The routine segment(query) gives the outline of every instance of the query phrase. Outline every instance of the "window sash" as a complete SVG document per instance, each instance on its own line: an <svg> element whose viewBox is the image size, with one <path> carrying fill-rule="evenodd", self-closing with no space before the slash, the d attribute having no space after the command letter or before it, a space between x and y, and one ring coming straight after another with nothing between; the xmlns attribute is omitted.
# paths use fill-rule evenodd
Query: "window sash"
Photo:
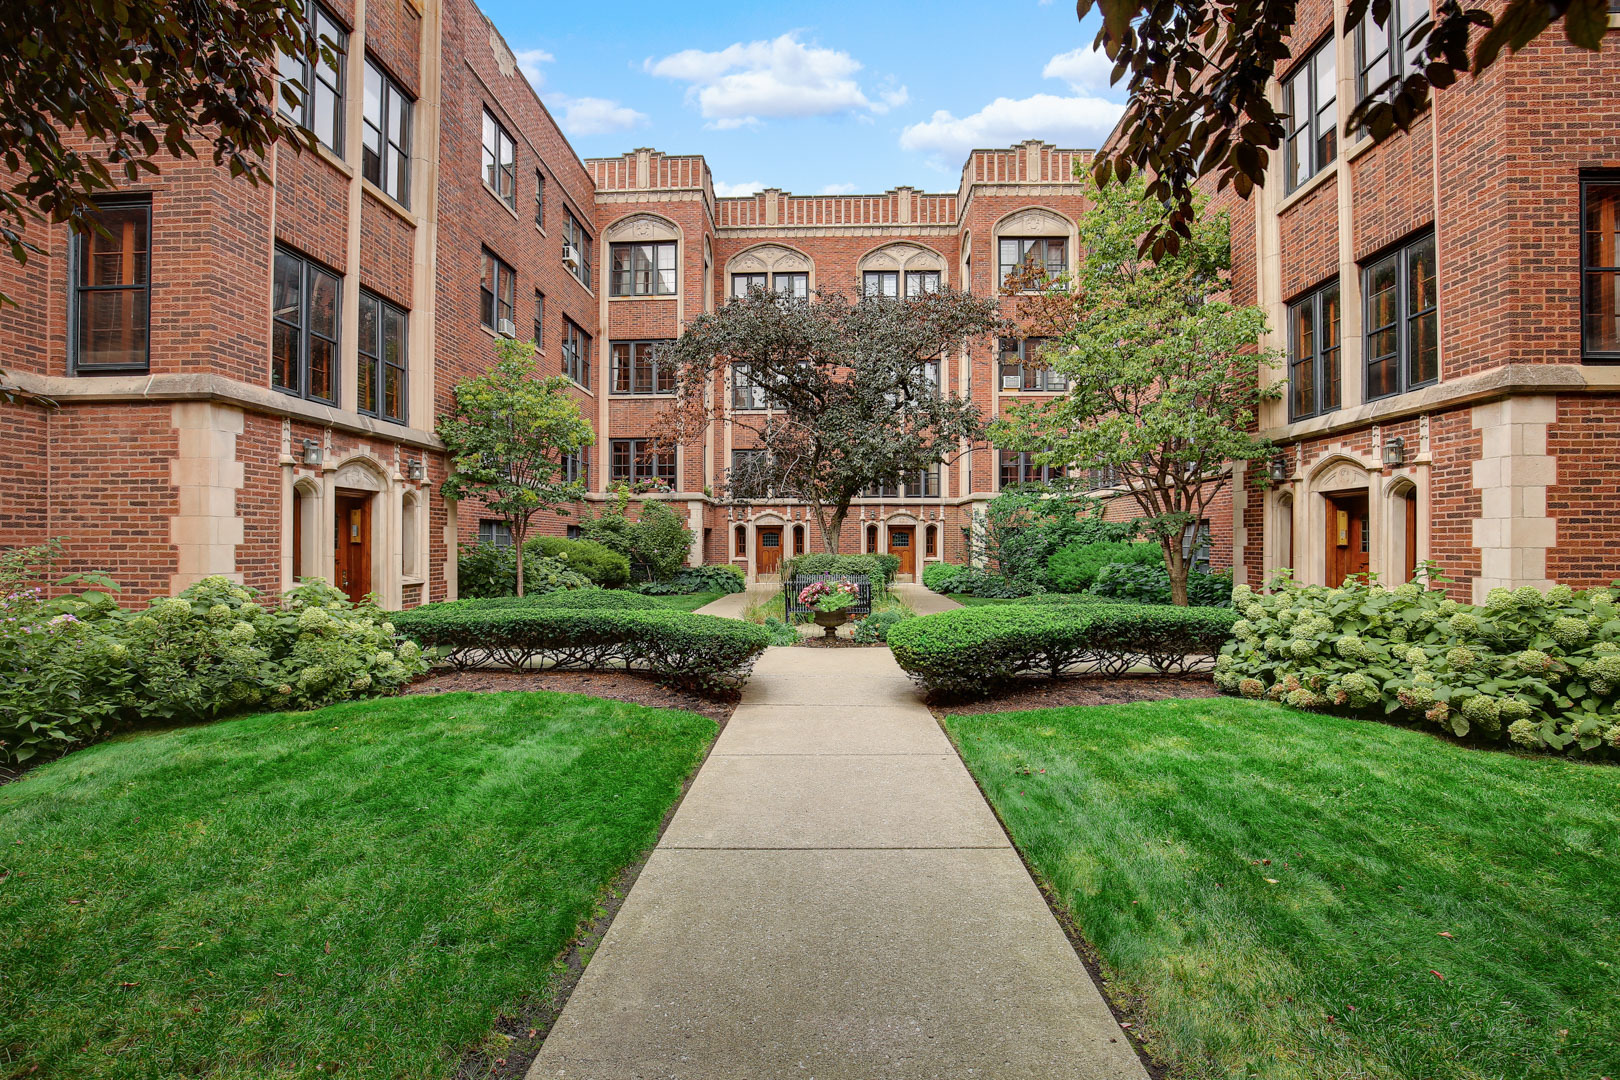
<svg viewBox="0 0 1620 1080"><path fill-rule="evenodd" d="M563 455L560 463L561 467L561 479L568 483L586 483L588 474L588 448L582 446L577 452Z"/></svg>
<svg viewBox="0 0 1620 1080"><path fill-rule="evenodd" d="M278 107L281 112L315 134L318 140L340 157L343 153L345 62L349 35L347 30L319 4L307 3L302 14L306 32L315 43L315 58L280 56L278 66L282 80L296 80L304 89L301 101L294 107L278 94ZM330 40L336 63L329 63L319 54L322 38Z"/></svg>
<svg viewBox="0 0 1620 1080"><path fill-rule="evenodd" d="M942 274L938 271L910 271L905 274L906 297L916 297L931 293L937 293L940 288Z"/></svg>
<svg viewBox="0 0 1620 1080"><path fill-rule="evenodd" d="M393 80L368 57L365 64L365 83L363 91L362 158L362 175L402 205L409 207L410 189L410 153L413 103Z"/></svg>
<svg viewBox="0 0 1620 1080"><path fill-rule="evenodd" d="M1365 400L1370 401L1402 393L1439 381L1437 290L1438 286L1433 232L1421 236L1363 269L1365 348Z"/></svg>
<svg viewBox="0 0 1620 1080"><path fill-rule="evenodd" d="M808 299L808 272L785 272L772 275L772 290L777 296L795 299Z"/></svg>
<svg viewBox="0 0 1620 1080"><path fill-rule="evenodd" d="M341 286L341 278L292 251L277 246L273 263L271 388L295 396L337 404Z"/></svg>
<svg viewBox="0 0 1620 1080"><path fill-rule="evenodd" d="M538 167L535 171L535 223L540 229L544 230L545 188L545 178L543 172Z"/></svg>
<svg viewBox="0 0 1620 1080"><path fill-rule="evenodd" d="M564 250L571 246L579 253L579 263L577 269L572 272L577 279L588 288L592 288L591 239L572 212L565 208L565 218L563 226L563 240Z"/></svg>
<svg viewBox="0 0 1620 1080"><path fill-rule="evenodd" d="M1032 452L1020 452L998 451L1000 487L1004 489L1019 484L1040 484L1049 483L1066 475L1066 468L1061 465L1040 465L1034 461L1036 454Z"/></svg>
<svg viewBox="0 0 1620 1080"><path fill-rule="evenodd" d="M515 275L511 267L485 247L482 251L480 290L480 318L483 326L500 335L510 337L515 335ZM502 322L507 324L509 329L502 329Z"/></svg>
<svg viewBox="0 0 1620 1080"><path fill-rule="evenodd" d="M872 485L861 494L863 498L897 499L914 499L937 498L940 492L940 470L937 464L926 469L920 470L912 474L899 483L882 483Z"/></svg>
<svg viewBox="0 0 1620 1080"><path fill-rule="evenodd" d="M894 298L899 297L899 271L864 271L862 278L862 296Z"/></svg>
<svg viewBox="0 0 1620 1080"><path fill-rule="evenodd" d="M1364 101L1377 92L1384 83L1392 79L1397 80L1385 93L1391 95L1397 91L1401 81L1421 68L1424 62L1418 43L1427 29L1430 14L1427 0L1393 0L1386 27L1378 27L1369 10L1358 25L1356 33L1356 93L1358 101Z"/></svg>
<svg viewBox="0 0 1620 1080"><path fill-rule="evenodd" d="M1600 360L1620 360L1620 173L1583 178L1581 191L1582 237L1581 251L1582 271L1582 357Z"/></svg>
<svg viewBox="0 0 1620 1080"><path fill-rule="evenodd" d="M675 392L675 374L673 366L658 359L657 346L668 341L648 340L631 342L616 342L612 345L610 365L610 384L612 393L628 395L669 395Z"/></svg>
<svg viewBox="0 0 1620 1080"><path fill-rule="evenodd" d="M516 189L515 144L512 137L486 107L483 113L482 142L482 181L504 202L515 209L516 203Z"/></svg>
<svg viewBox="0 0 1620 1080"><path fill-rule="evenodd" d="M1048 277L1056 277L1067 272L1067 239L1060 237L1001 237L998 244L999 282L1004 287L1010 275L1031 261L1037 262L1043 266Z"/></svg>
<svg viewBox="0 0 1620 1080"><path fill-rule="evenodd" d="M643 481L661 482L674 489L676 480L676 464L673 450L654 452L652 448L656 445L652 439L615 439L610 441L610 479L615 482L637 483Z"/></svg>
<svg viewBox="0 0 1620 1080"><path fill-rule="evenodd" d="M1289 408L1291 421L1302 419L1339 409L1341 402L1341 331L1340 290L1337 281L1320 288L1289 307Z"/></svg>
<svg viewBox="0 0 1620 1080"><path fill-rule="evenodd" d="M612 276L610 296L674 295L676 291L676 243L672 241L645 243L618 243L611 245L610 255Z"/></svg>
<svg viewBox="0 0 1620 1080"><path fill-rule="evenodd" d="M764 386L753 379L750 371L746 364L737 363L731 366L732 381L731 402L734 411L759 411L767 408L767 400Z"/></svg>
<svg viewBox="0 0 1620 1080"><path fill-rule="evenodd" d="M763 273L734 273L731 278L732 283L731 294L732 298L744 298L752 288L768 289L768 275Z"/></svg>
<svg viewBox="0 0 1620 1080"><path fill-rule="evenodd" d="M360 378L358 412L403 424L406 418L406 397L408 313L371 293L362 290L360 295L359 328Z"/></svg>
<svg viewBox="0 0 1620 1080"><path fill-rule="evenodd" d="M152 224L151 204L143 200L115 199L98 202L97 218L112 235L106 238L93 231L72 236L70 283L71 362L73 371L136 371L149 369Z"/></svg>
<svg viewBox="0 0 1620 1080"><path fill-rule="evenodd" d="M1000 343L1001 360L1000 373L1003 380L1008 377L1017 377L1020 381L1020 390L1027 392L1066 392L1068 388L1067 377L1048 366L1036 363L1040 350L1050 340L1046 338L1004 339ZM998 382L997 390L1005 389L1003 383Z"/></svg>
<svg viewBox="0 0 1620 1080"><path fill-rule="evenodd" d="M589 389L590 345L590 337L571 320L565 317L563 321L562 351L563 373L582 387Z"/></svg>
<svg viewBox="0 0 1620 1080"><path fill-rule="evenodd" d="M1283 109L1286 114L1285 155L1286 191L1294 190L1335 160L1338 146L1336 95L1336 65L1335 42L1331 38L1310 54L1284 81Z"/></svg>

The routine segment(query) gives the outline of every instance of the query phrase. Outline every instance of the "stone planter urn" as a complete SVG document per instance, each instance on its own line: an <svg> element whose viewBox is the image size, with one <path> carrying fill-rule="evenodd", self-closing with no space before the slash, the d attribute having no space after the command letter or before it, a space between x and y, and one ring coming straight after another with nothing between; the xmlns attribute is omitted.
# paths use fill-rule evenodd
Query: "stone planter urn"
<svg viewBox="0 0 1620 1080"><path fill-rule="evenodd" d="M814 620L817 625L823 627L825 631L824 637L829 640L836 637L837 628L849 621L849 612L845 610L824 612L817 610L814 614Z"/></svg>

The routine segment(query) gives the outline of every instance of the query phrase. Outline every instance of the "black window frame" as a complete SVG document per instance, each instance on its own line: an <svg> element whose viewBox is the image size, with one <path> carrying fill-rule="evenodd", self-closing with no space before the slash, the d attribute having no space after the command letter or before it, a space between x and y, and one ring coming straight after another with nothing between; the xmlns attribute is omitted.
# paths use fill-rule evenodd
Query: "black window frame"
<svg viewBox="0 0 1620 1080"><path fill-rule="evenodd" d="M997 392L1012 392L1005 386L1004 379L1015 370L1021 383L1015 392L1032 393L1066 393L1069 388L1067 378L1049 365L1039 365L1036 361L1040 348L1053 339L1042 337L1010 338L1004 337L998 340ZM1008 343L1013 343L1014 348L1008 349Z"/></svg>
<svg viewBox="0 0 1620 1080"><path fill-rule="evenodd" d="M901 483L879 483L871 485L861 493L861 498L892 500L938 498L940 493L941 474L940 465L935 464L908 476Z"/></svg>
<svg viewBox="0 0 1620 1080"><path fill-rule="evenodd" d="M677 241L673 240L613 242L609 245L610 251L609 296L616 297L676 296L678 292L679 265ZM648 260L644 265L638 265L637 254ZM669 267L662 265L667 252ZM621 268L621 257L628 260Z"/></svg>
<svg viewBox="0 0 1620 1080"><path fill-rule="evenodd" d="M1361 269L1363 336L1363 400L1368 402L1395 396L1438 383L1440 379L1437 302L1439 285L1434 232L1432 228L1423 230L1364 263ZM1434 371L1432 377L1416 380L1411 378L1413 324L1425 317L1433 319ZM1395 265L1395 320L1390 323L1374 323L1372 308L1374 300L1371 284L1374 275L1382 266L1392 261ZM1429 250L1430 265L1434 268L1431 303L1420 309L1411 311L1411 259L1425 245ZM1373 389L1373 370L1375 365L1394 362L1396 374L1394 389L1374 394ZM1373 354L1374 333L1394 328L1396 351Z"/></svg>
<svg viewBox="0 0 1620 1080"><path fill-rule="evenodd" d="M415 101L369 53L365 58L365 82L362 95L362 136L361 171L364 178L404 207L410 207L411 155ZM372 76L377 78L379 115L375 122L366 112ZM394 183L391 188L387 166L391 152L397 155L401 168L394 173ZM404 141L402 145L394 140L393 131L398 126ZM379 148L374 152L369 144L374 133ZM402 126L397 122L401 112L404 118Z"/></svg>
<svg viewBox="0 0 1620 1080"><path fill-rule="evenodd" d="M300 269L299 322L293 323L274 310L275 292L272 282L272 327L270 385L273 390L292 396L338 406L341 389L343 275L291 248L277 243L273 249L273 261L285 258L295 261ZM298 335L298 386L276 385L274 357L274 326L294 328ZM313 291L312 284L317 276L330 278L336 291L332 336L317 333L313 327L310 312ZM329 377L330 397L311 392L310 358L312 337L326 342L331 350ZM274 283L275 268L273 264L272 278Z"/></svg>
<svg viewBox="0 0 1620 1080"><path fill-rule="evenodd" d="M146 250L145 281L138 285L85 285L82 280L87 263L85 244L94 237L93 233L73 233L69 247L67 332L68 342L68 370L71 375L142 373L150 370L152 328L151 321L151 283L155 242L152 204L149 196L115 196L95 200L98 211L139 209L144 211ZM85 314L84 293L131 292L139 294L145 322L144 346L139 362L87 363L83 361L82 320Z"/></svg>
<svg viewBox="0 0 1620 1080"><path fill-rule="evenodd" d="M943 272L939 270L912 270L905 272L903 294L906 298L914 298L934 293L938 293L943 286ZM918 288L913 290L913 281L918 282ZM931 280L932 287L927 286Z"/></svg>
<svg viewBox="0 0 1620 1080"><path fill-rule="evenodd" d="M610 342L609 393L614 396L672 396L676 393L675 374L676 370L661 347L674 344L671 339L617 339ZM644 357L646 361L647 380L644 388L639 381ZM621 348L628 363L627 369L619 356ZM621 390L621 384L629 388Z"/></svg>
<svg viewBox="0 0 1620 1080"><path fill-rule="evenodd" d="M643 437L609 439L609 478L611 483L627 483L633 485L649 482L663 484L673 491L677 487L678 463L674 448L660 453L652 453L649 448L657 444L657 440Z"/></svg>
<svg viewBox="0 0 1620 1080"><path fill-rule="evenodd" d="M357 327L359 358L362 368L357 388L357 412L386 421L403 424L407 423L408 405L409 311L362 287L360 291L360 313ZM387 323L390 314L399 319L398 363L389 362L386 350ZM391 369L397 372L397 414L387 411L387 378ZM366 334L366 308L369 303L376 306L375 334ZM366 400L367 376L369 372L377 403L368 408Z"/></svg>
<svg viewBox="0 0 1620 1080"><path fill-rule="evenodd" d="M1424 59L1413 47L1413 38L1432 21L1427 0L1392 0L1388 26L1378 28L1369 9L1356 28L1354 46L1356 99L1358 103L1366 101L1386 83L1390 83L1385 95L1395 93L1404 79L1414 72ZM1381 51L1376 58L1369 61L1367 35L1374 28L1382 36ZM1369 74L1380 60L1385 61L1387 74L1377 85L1369 83ZM1409 3L1413 10L1402 10Z"/></svg>
<svg viewBox="0 0 1620 1080"><path fill-rule="evenodd" d="M896 270L866 270L862 272L861 297L878 297L896 299L902 295L901 271ZM884 291L882 286L893 282L893 292ZM881 287L874 292L873 285L876 281Z"/></svg>
<svg viewBox="0 0 1620 1080"><path fill-rule="evenodd" d="M545 296L542 290L536 289L534 293L533 340L537 351L543 351Z"/></svg>
<svg viewBox="0 0 1620 1080"><path fill-rule="evenodd" d="M562 249L564 256L570 246L578 252L577 266L569 272L588 289L593 289L592 257L593 238L569 207L564 206L565 218L562 231Z"/></svg>
<svg viewBox="0 0 1620 1080"><path fill-rule="evenodd" d="M480 179L488 191L514 211L517 205L517 160L515 139L487 105L482 108L481 130ZM508 180L511 190L503 192L499 186L502 179ZM503 161L500 153L503 147L509 152L509 157Z"/></svg>
<svg viewBox="0 0 1620 1080"><path fill-rule="evenodd" d="M731 389L729 398L732 412L750 412L765 411L769 406L764 385L753 378L749 366L742 362L735 362L730 366L731 380Z"/></svg>
<svg viewBox="0 0 1620 1080"><path fill-rule="evenodd" d="M588 390L590 386L591 349L592 337L571 319L564 315L561 336L561 355L562 373L581 387Z"/></svg>
<svg viewBox="0 0 1620 1080"><path fill-rule="evenodd" d="M1288 308L1288 405L1290 421L1301 420L1333 412L1342 407L1343 359L1342 321L1342 293L1340 281L1335 278L1292 302ZM1309 408L1300 408L1297 391L1301 384L1299 372L1307 367L1311 376ZM1310 340L1307 349L1298 315L1308 315ZM1331 344L1326 343L1328 336L1322 332L1332 322ZM1330 306L1333 314L1328 318Z"/></svg>
<svg viewBox="0 0 1620 1080"><path fill-rule="evenodd" d="M997 240L998 288L1005 288L1009 275L1029 262L1029 257L1035 244L1045 245L1040 262L1050 280L1068 272L1068 236L999 236ZM1006 247L1010 243L1018 246L1019 256L1012 262L1005 261ZM1055 269L1051 255L1053 243L1059 245L1060 260Z"/></svg>
<svg viewBox="0 0 1620 1080"><path fill-rule="evenodd" d="M1286 194L1297 190L1337 159L1339 140L1337 100L1336 39L1330 34L1281 80L1285 131L1283 161ZM1334 95L1325 102L1321 100L1323 62L1332 66L1331 80ZM1306 99L1302 110L1295 98L1295 84L1303 74ZM1305 166L1302 172L1296 169L1296 149L1302 141L1305 148ZM1331 115L1325 128L1323 114L1330 111Z"/></svg>
<svg viewBox="0 0 1620 1080"><path fill-rule="evenodd" d="M731 275L730 298L737 299L744 298L750 290L757 287L763 290L770 290L770 275L763 272L736 272ZM742 287L739 292L739 283Z"/></svg>
<svg viewBox="0 0 1620 1080"><path fill-rule="evenodd" d="M1580 178L1580 216L1577 228L1581 277L1581 345L1583 362L1598 363L1620 363L1620 170L1582 171ZM1613 265L1603 265L1593 261L1590 241L1594 232L1588 223L1592 207L1591 189L1602 186L1615 189L1616 218ZM1589 324L1602 313L1594 311L1593 287L1600 276L1605 276L1613 282L1612 290L1617 298L1614 314L1609 315L1615 326L1611 335L1617 346L1611 350L1590 347Z"/></svg>
<svg viewBox="0 0 1620 1080"><path fill-rule="evenodd" d="M479 290L480 296L479 314L480 325L498 336L516 338L515 316L516 276L512 266L487 247L481 247L481 260ZM501 329L503 306L505 311L504 321L510 325L510 331Z"/></svg>
<svg viewBox="0 0 1620 1080"><path fill-rule="evenodd" d="M501 548L514 546L514 540L512 535L510 522L504 519L486 519L478 520L478 529L479 543Z"/></svg>
<svg viewBox="0 0 1620 1080"><path fill-rule="evenodd" d="M344 152L346 108L346 57L351 30L329 10L314 0L306 0L302 14L305 30L315 45L315 58L279 56L278 74L282 80L295 79L305 88L302 97L295 108L277 89L278 110L311 133L341 159ZM320 95L317 83L332 93L332 142L322 138L316 124L316 110ZM331 70L336 84L319 77L318 69L325 66L320 52L322 36L331 41L336 62ZM337 34L329 33L322 23L323 19Z"/></svg>
<svg viewBox="0 0 1620 1080"><path fill-rule="evenodd" d="M563 455L560 462L561 471L560 476L563 482L577 482L588 486L588 466L589 462L588 447L582 446L573 453Z"/></svg>
<svg viewBox="0 0 1620 1080"><path fill-rule="evenodd" d="M536 186L535 197L535 225L543 232L545 227L544 223L545 207L545 178L543 170L537 167L535 171Z"/></svg>
<svg viewBox="0 0 1620 1080"><path fill-rule="evenodd" d="M1067 467L1062 465L1041 465L1032 461L1035 455L1045 451L1019 451L997 450L997 476L998 490L1026 484L1049 484L1054 480L1067 477ZM1033 471L1037 474L1035 479L1027 479L1027 474ZM1013 469L1015 478L1009 482L1009 468Z"/></svg>

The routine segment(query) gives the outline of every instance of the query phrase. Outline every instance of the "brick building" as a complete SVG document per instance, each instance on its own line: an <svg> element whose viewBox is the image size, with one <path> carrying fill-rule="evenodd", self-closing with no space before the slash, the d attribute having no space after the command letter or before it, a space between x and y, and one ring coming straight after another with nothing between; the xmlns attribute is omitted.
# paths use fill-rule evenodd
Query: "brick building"
<svg viewBox="0 0 1620 1080"><path fill-rule="evenodd" d="M475 505L450 505L438 493L446 465L432 429L455 381L490 364L497 335L537 341L544 370L568 374L599 441L576 463L595 501L621 480L652 485L695 529L693 561L730 561L769 574L783 553L822 547L801 506L727 507L711 497L737 449L730 420L666 458L647 454L645 442L670 387L650 363L650 344L676 337L685 322L754 282L789 291L960 287L993 295L1007 259L1035 250L1055 269L1072 258L1082 200L1073 167L1083 153L1036 143L970 155L957 192L801 197L773 189L748 198L717 198L704 159L636 149L620 158L580 161L522 75L504 39L470 0L403 0L393 5L320 0L308 8L316 29L341 45L340 64L297 73L313 90L300 118L321 140L318 152L275 151L273 188L231 181L205 163L170 162L152 182L128 186L103 204L108 238L36 229L44 255L0 266L0 289L19 302L0 313L9 377L56 400L58 409L0 406L0 546L64 537L72 564L112 570L131 601L179 590L207 574L225 573L270 592L313 574L395 606L455 595L456 544L503 536ZM897 550L915 573L926 560L961 556L968 515L1001 485L1002 462L980 445L925 478L859 502L842 542L843 550ZM1007 364L988 341L971 354L943 358L941 377L992 413L1007 397L1047 392L1044 374ZM743 382L718 388L741 410L756 405ZM562 533L570 519L555 516L537 528Z"/></svg>
<svg viewBox="0 0 1620 1080"><path fill-rule="evenodd" d="M1620 51L1582 52L1551 31L1516 55L1504 54L1484 76L1441 90L1411 130L1374 147L1369 139L1347 140L1342 121L1369 90L1411 62L1401 40L1429 16L1426 2L1397 1L1393 49L1377 26L1343 34L1344 3L1311 0L1300 5L1290 65L1273 88L1275 104L1290 116L1290 139L1250 202L1219 195L1214 204L1232 213L1233 299L1269 310L1272 346L1287 358L1265 377L1283 382L1284 396L1264 409L1259 428L1282 449L1276 461L1259 466L1281 481L1268 489L1255 483L1254 466L1233 474L1234 505L1216 528L1217 558L1241 567L1240 579L1258 585L1283 566L1305 582L1337 584L1348 573L1372 571L1385 583L1403 582L1424 559L1438 562L1458 599L1479 600L1493 586L1604 585L1619 577L1620 456L1607 438L1620 426L1620 317L1614 272L1620 229Z"/></svg>

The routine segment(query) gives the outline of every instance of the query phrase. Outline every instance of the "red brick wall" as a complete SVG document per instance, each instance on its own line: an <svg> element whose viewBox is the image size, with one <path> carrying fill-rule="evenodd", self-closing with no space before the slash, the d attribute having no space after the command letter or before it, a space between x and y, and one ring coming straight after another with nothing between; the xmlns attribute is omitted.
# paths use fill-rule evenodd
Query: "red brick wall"
<svg viewBox="0 0 1620 1080"><path fill-rule="evenodd" d="M1620 435L1620 400L1610 396L1594 397L1561 396L1558 400L1556 421L1548 429L1548 452L1557 459L1557 482L1547 490L1547 514L1557 520L1557 543L1547 552L1547 574L1551 579L1576 587L1606 586L1620 578L1620 558L1615 557L1620 530L1616 520L1616 493L1620 491L1620 458L1613 452Z"/></svg>

